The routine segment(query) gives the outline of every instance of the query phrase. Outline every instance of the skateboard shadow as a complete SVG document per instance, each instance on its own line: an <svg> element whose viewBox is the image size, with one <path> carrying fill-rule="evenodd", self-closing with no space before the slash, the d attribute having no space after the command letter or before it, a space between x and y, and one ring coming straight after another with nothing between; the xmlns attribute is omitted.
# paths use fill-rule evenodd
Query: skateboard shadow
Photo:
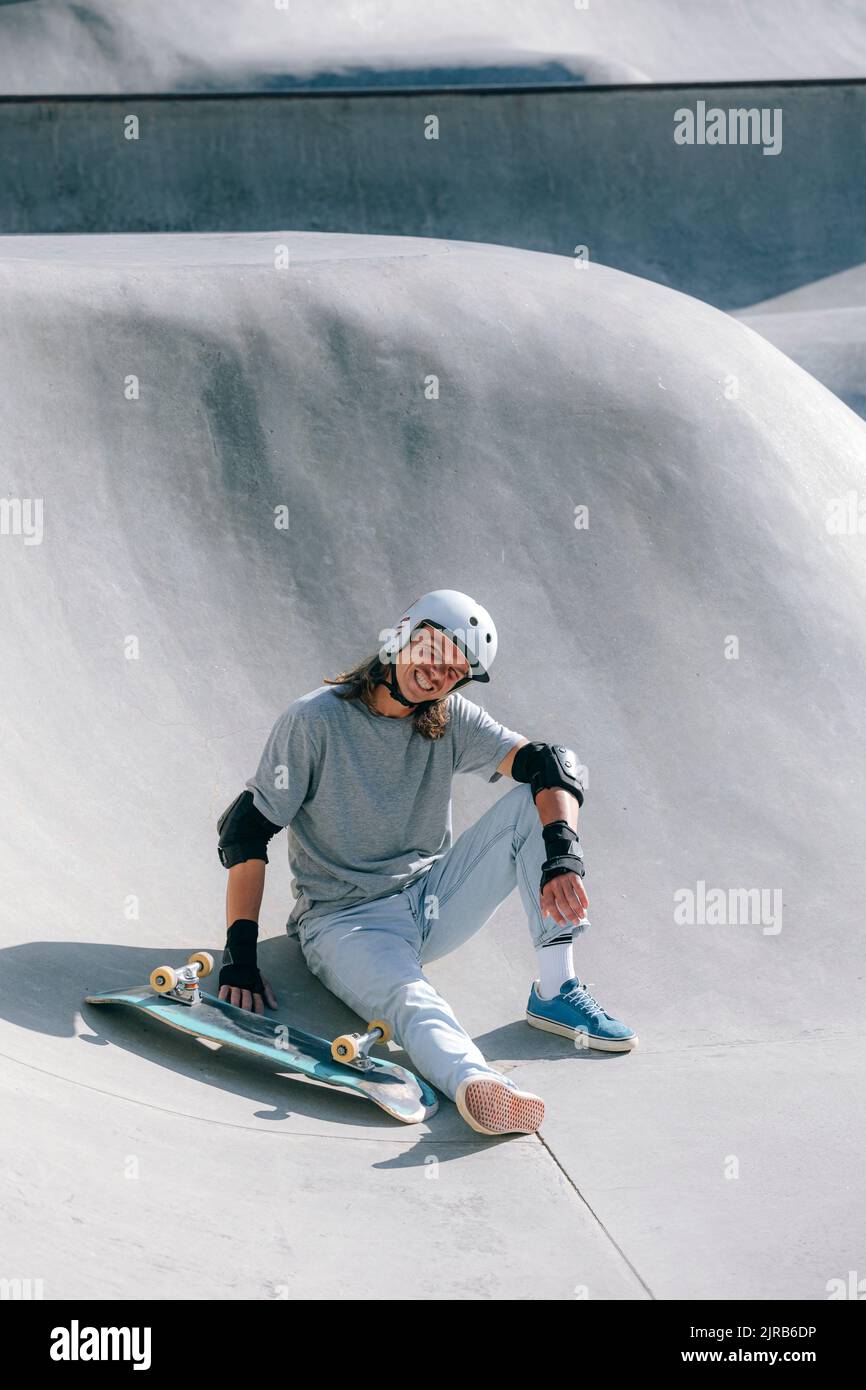
<svg viewBox="0 0 866 1390"><path fill-rule="evenodd" d="M290 1077L269 1061L240 1057L227 1048L213 1053L195 1040L131 1010L84 1004L84 995L146 984L154 965L184 965L192 949L209 949L218 962L222 944L193 943L189 949L85 942L36 941L0 950L0 1016L19 1028L50 1037L76 1039L83 1047L116 1046L163 1068L268 1107L254 1112L256 1119L277 1122L294 1114L329 1123L355 1125L380 1132L384 1127L407 1147L381 1166L414 1164L412 1138L433 1142L430 1128L453 1160L478 1147L516 1141L514 1135L498 1139L470 1133L454 1106L440 1095L439 1113L417 1126L402 1125L356 1094ZM258 951L262 970L277 995L278 1009L266 1015L327 1039L367 1026L344 1002L329 992L309 970L296 939L278 936L263 940ZM621 1055L576 1050L568 1041L530 1029L522 1018L475 1038L485 1055L497 1059L505 1072L515 1060L608 1061ZM409 1056L392 1041L384 1051L389 1060L415 1071ZM216 973L202 983L207 992L217 993ZM89 1031L80 1031L81 1018Z"/></svg>
<svg viewBox="0 0 866 1390"><path fill-rule="evenodd" d="M288 1075L277 1063L240 1056L227 1047L213 1052L196 1040L121 1006L108 1008L84 1003L84 995L146 984L155 965L184 965L191 950L73 942L30 942L0 951L0 1016L19 1028L50 1037L75 1039L87 1047L116 1046L174 1072L271 1107L265 1112L256 1112L256 1118L277 1122L292 1114L379 1130L385 1126L401 1139L427 1132L427 1125L408 1126L390 1117L363 1097ZM283 937L262 941L259 952L261 969L277 996L279 1008L266 1014L301 1030L328 1038L366 1026L344 1003L328 992L308 969L297 942ZM392 1042L385 1050L388 1060L412 1069L408 1056ZM217 970L201 984L207 993L218 993ZM222 945L211 945L211 953L218 963ZM90 1031L80 1032L79 1017Z"/></svg>

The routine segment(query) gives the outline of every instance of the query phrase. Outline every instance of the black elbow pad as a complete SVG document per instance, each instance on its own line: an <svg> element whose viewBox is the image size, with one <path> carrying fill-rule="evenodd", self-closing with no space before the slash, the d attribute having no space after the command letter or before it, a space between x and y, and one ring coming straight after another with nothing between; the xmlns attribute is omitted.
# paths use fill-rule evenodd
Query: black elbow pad
<svg viewBox="0 0 866 1390"><path fill-rule="evenodd" d="M518 782L530 782L534 801L540 791L553 788L562 788L575 796L579 806L583 805L584 791L578 777L578 761L575 752L561 745L551 745L535 742L525 744L519 748L512 764L511 777Z"/></svg>
<svg viewBox="0 0 866 1390"><path fill-rule="evenodd" d="M268 863L267 843L281 828L269 820L255 807L252 792L245 789L222 814L217 823L219 835L218 853L221 862L227 868L250 859L260 859Z"/></svg>

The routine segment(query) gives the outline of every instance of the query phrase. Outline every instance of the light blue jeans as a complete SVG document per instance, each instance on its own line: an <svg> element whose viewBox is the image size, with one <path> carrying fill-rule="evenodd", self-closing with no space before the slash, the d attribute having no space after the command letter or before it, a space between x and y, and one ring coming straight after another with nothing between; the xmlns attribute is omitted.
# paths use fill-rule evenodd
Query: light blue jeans
<svg viewBox="0 0 866 1390"><path fill-rule="evenodd" d="M397 893L310 919L299 928L299 941L310 970L366 1022L379 1018L386 1020L417 1071L452 1100L464 1078L476 1074L503 1078L487 1063L446 1002L425 977L421 965L452 952L479 930L516 886L519 891L533 943L537 947L562 934L565 929L541 911L539 900L541 866L546 857L541 824L528 784L519 784L495 803L423 876ZM572 933L584 931L586 919Z"/></svg>

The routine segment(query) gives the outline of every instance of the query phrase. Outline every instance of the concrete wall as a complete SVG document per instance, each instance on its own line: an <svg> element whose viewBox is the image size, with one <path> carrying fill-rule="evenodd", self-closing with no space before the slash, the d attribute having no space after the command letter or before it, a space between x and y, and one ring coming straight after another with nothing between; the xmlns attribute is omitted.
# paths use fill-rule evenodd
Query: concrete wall
<svg viewBox="0 0 866 1390"><path fill-rule="evenodd" d="M288 229L427 236L499 243L571 256L576 245L587 245L594 260L659 281L727 308L738 308L866 260L866 82L700 87L506 89L198 97L0 99L0 231L7 233L255 230ZM783 152L768 158L758 146L679 146L673 140L674 112L699 100L722 107L765 107L782 109ZM438 117L439 140L425 139L425 120ZM138 117L139 139L125 139L125 121Z"/></svg>

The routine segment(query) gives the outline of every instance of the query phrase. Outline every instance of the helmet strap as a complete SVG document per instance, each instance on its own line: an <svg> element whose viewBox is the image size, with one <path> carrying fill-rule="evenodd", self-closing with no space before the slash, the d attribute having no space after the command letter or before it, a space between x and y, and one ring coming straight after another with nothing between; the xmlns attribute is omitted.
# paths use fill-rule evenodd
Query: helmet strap
<svg viewBox="0 0 866 1390"><path fill-rule="evenodd" d="M396 674L396 667L394 663L388 662L388 677L380 677L373 683L387 686L392 698L406 707L415 709L434 702L413 702L405 698L398 686Z"/></svg>

